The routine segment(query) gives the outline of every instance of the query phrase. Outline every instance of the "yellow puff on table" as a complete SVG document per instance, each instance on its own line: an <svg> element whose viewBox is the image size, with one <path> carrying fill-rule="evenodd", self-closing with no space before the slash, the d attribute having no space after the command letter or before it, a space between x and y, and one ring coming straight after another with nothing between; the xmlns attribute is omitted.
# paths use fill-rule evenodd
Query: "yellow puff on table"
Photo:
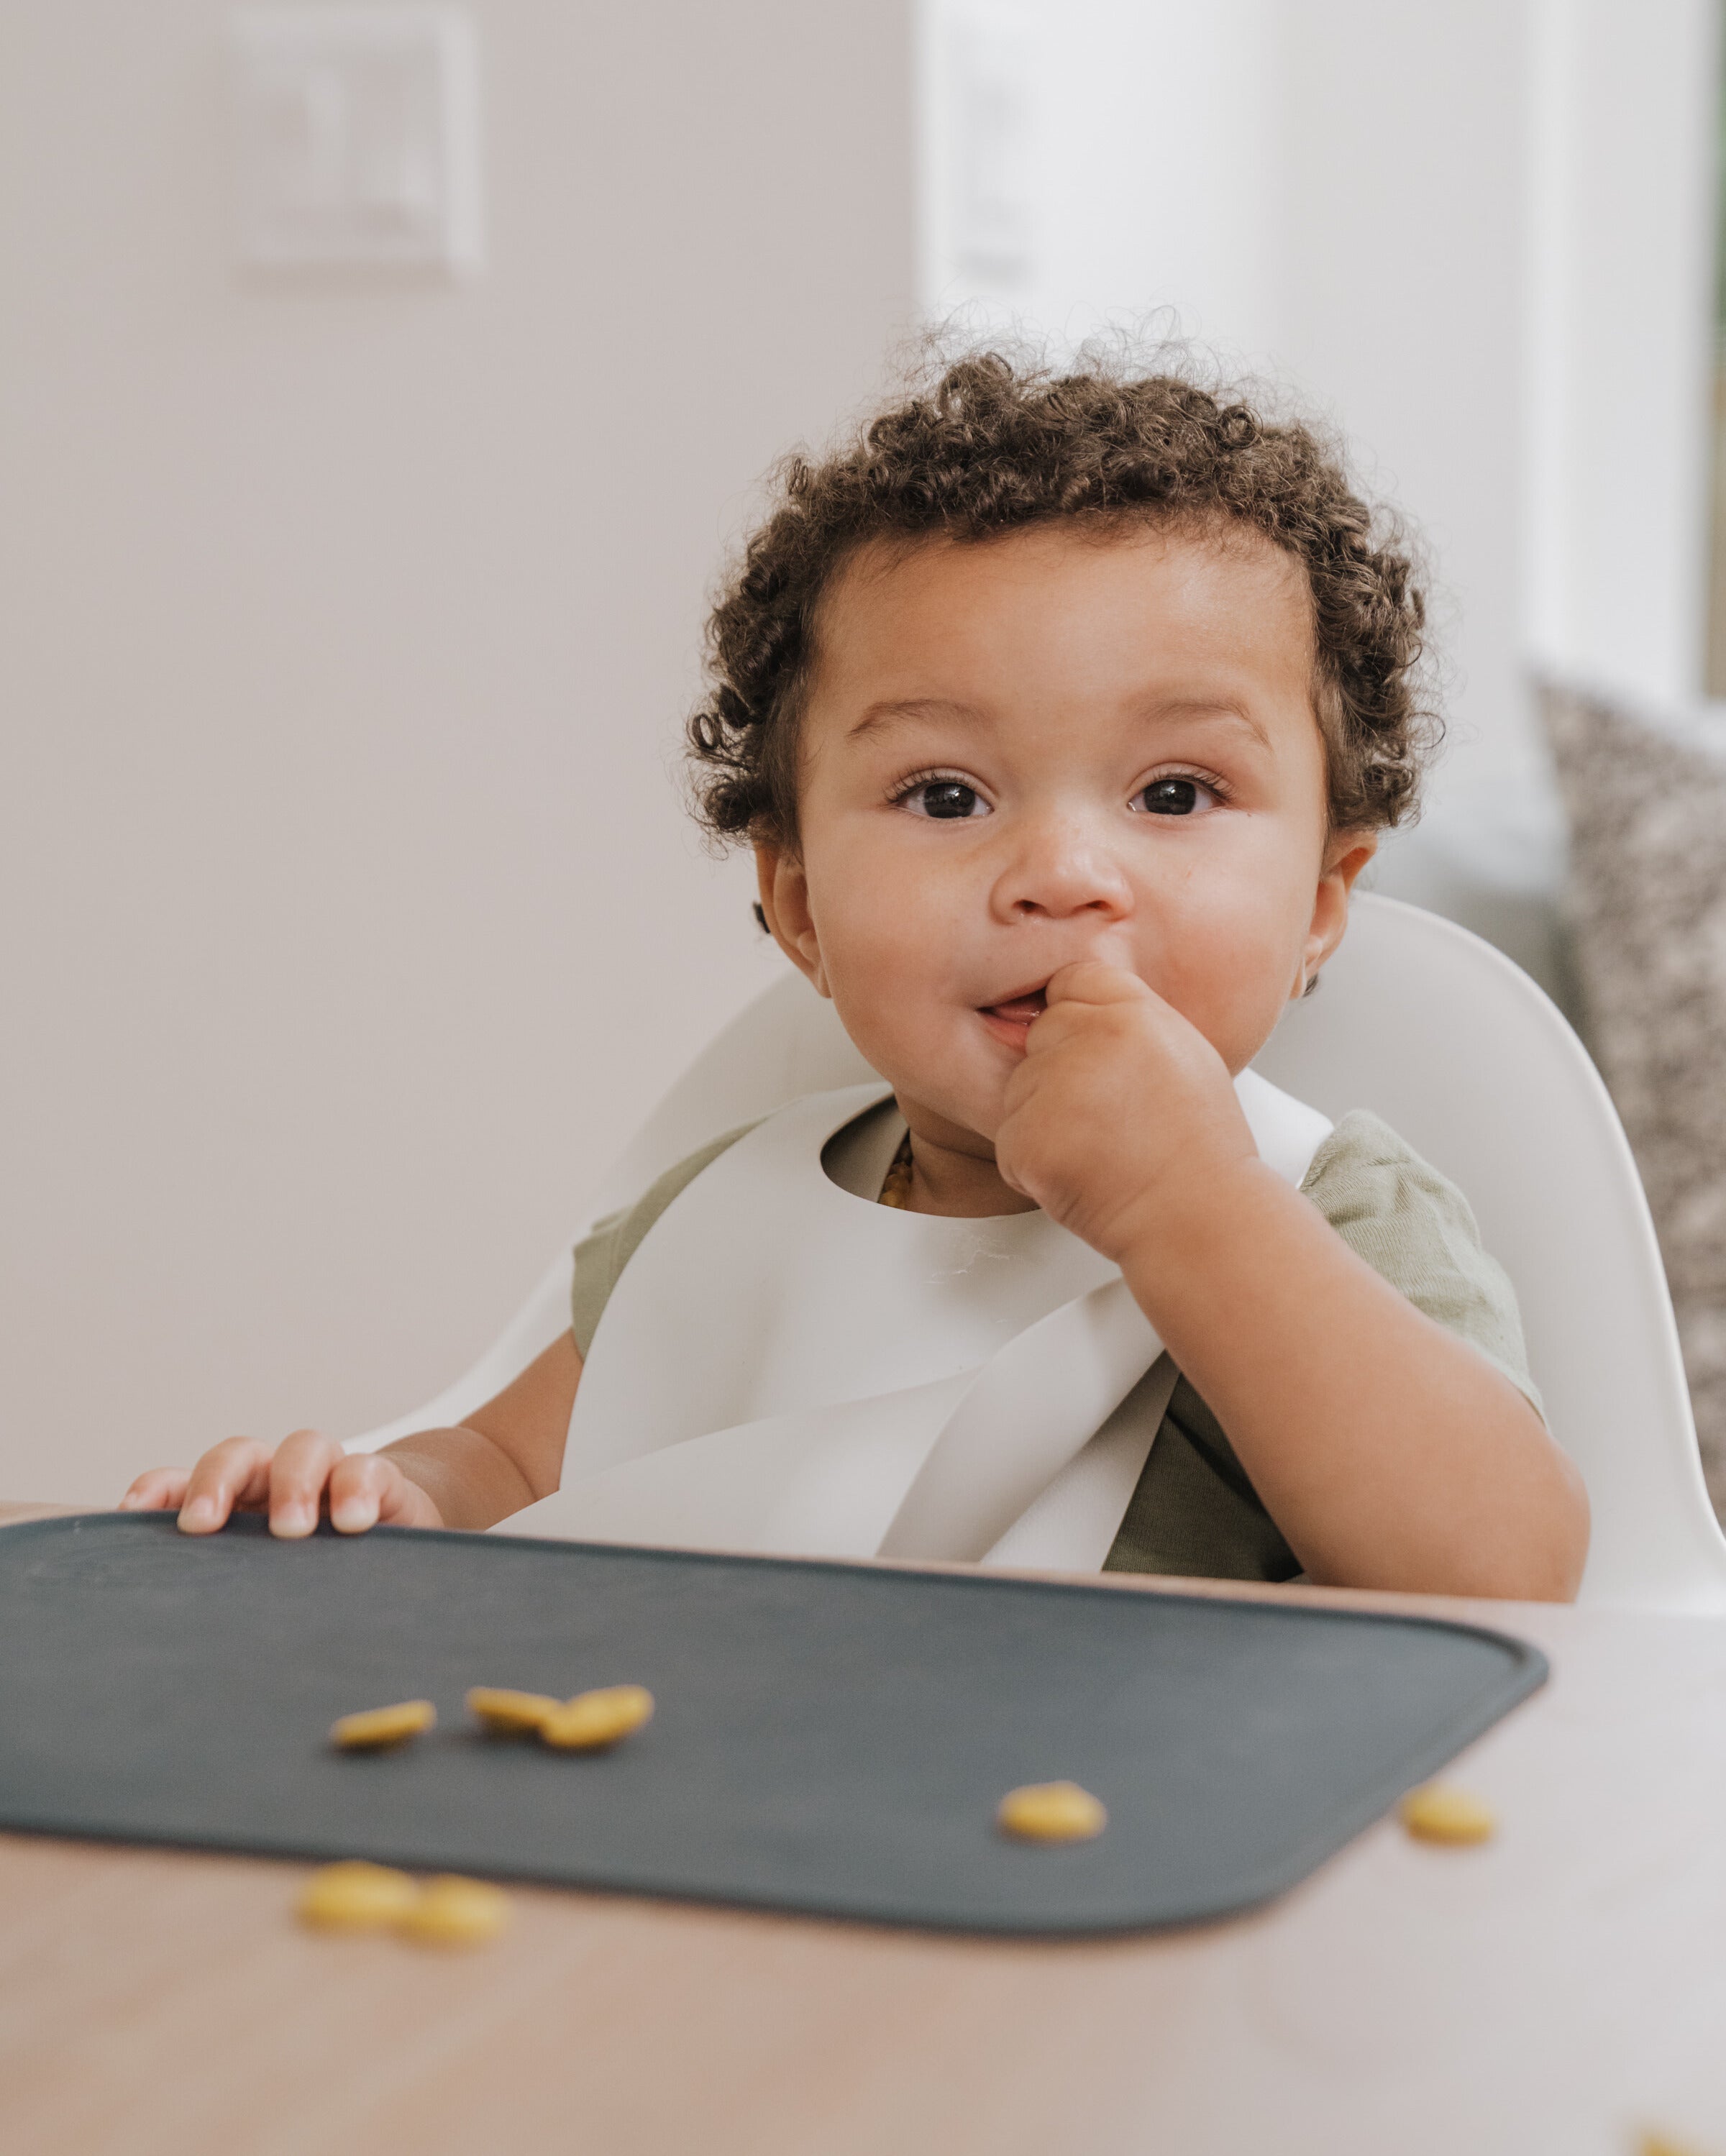
<svg viewBox="0 0 1726 2156"><path fill-rule="evenodd" d="M1071 1780L1025 1785L1009 1792L1001 1800L995 1817L1001 1831L1019 1839L1050 1842L1092 1839L1103 1832L1108 1815L1100 1799Z"/></svg>
<svg viewBox="0 0 1726 2156"><path fill-rule="evenodd" d="M537 1731L562 1703L553 1697L506 1688L473 1687L467 1691L465 1701L470 1711L494 1734L523 1734Z"/></svg>
<svg viewBox="0 0 1726 2156"><path fill-rule="evenodd" d="M429 1880L397 1925L403 1936L421 1943L440 1945L471 1945L483 1943L497 1935L509 1922L510 1899L501 1889L487 1881L453 1875L442 1875Z"/></svg>
<svg viewBox="0 0 1726 2156"><path fill-rule="evenodd" d="M1399 1805L1399 1815L1406 1831L1415 1838L1437 1844L1457 1846L1476 1845L1489 1840L1496 1830L1496 1817L1491 1807L1469 1792L1451 1785L1431 1784L1410 1792Z"/></svg>
<svg viewBox="0 0 1726 2156"><path fill-rule="evenodd" d="M331 1727L330 1741L339 1748L351 1750L379 1749L401 1743L434 1727L437 1712L430 1702L420 1699L353 1713L341 1717Z"/></svg>
<svg viewBox="0 0 1726 2156"><path fill-rule="evenodd" d="M373 1930L394 1926L409 1913L421 1897L421 1887L405 1872L362 1861L349 1861L322 1867L305 1884L296 1909L301 1920L312 1928L336 1931Z"/></svg>
<svg viewBox="0 0 1726 2156"><path fill-rule="evenodd" d="M610 1747L650 1720L655 1706L651 1693L640 1685L621 1685L581 1693L558 1707L538 1725L543 1742L558 1749L588 1750Z"/></svg>

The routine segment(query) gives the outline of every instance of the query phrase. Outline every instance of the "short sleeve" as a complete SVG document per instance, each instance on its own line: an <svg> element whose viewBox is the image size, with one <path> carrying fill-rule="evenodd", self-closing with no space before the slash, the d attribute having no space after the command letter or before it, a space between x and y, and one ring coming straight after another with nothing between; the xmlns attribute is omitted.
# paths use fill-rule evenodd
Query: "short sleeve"
<svg viewBox="0 0 1726 2156"><path fill-rule="evenodd" d="M1302 1183L1302 1190L1353 1250L1434 1322L1465 1340L1505 1376L1544 1416L1544 1407L1530 1374L1514 1291L1503 1268L1483 1247L1472 1209L1461 1192L1376 1116L1357 1110L1343 1116L1321 1146Z"/></svg>

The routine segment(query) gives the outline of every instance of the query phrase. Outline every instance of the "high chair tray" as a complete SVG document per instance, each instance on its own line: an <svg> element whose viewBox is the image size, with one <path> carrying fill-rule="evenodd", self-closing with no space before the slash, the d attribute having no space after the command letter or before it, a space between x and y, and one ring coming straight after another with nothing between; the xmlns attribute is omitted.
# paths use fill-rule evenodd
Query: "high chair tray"
<svg viewBox="0 0 1726 2156"><path fill-rule="evenodd" d="M891 1923L998 1933L1076 1936L1195 1922L1252 1907L1293 1885L1544 1681L1544 1658L1516 1639L1456 1623L968 1575L403 1531L277 1543L249 1518L208 1539L185 1538L163 1515L95 1515L23 1523L0 1532L0 1828L311 1859L362 1856L398 1865ZM477 1733L462 1704L473 1684L565 1694L620 1681L645 1684L658 1701L653 1722L612 1753L578 1754ZM1019 1784L1071 1779L1108 1807L1100 1838L1056 1846L1008 1841L993 1823L999 1799ZM423 1696L438 1707L436 1730L390 1753L336 1753L326 1732L342 1713Z"/></svg>

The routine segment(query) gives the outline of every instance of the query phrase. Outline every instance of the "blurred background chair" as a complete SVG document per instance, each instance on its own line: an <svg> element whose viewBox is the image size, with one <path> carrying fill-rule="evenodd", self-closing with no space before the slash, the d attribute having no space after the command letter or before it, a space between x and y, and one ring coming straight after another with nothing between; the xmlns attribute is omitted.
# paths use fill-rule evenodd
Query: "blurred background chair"
<svg viewBox="0 0 1726 2156"><path fill-rule="evenodd" d="M1362 896L1318 995L1291 1009L1256 1065L1266 1076L1333 1116L1370 1106L1467 1193L1487 1244L1513 1278L1550 1426L1584 1473L1594 1508L1593 1543L1583 1594L1592 1602L1726 1612L1726 1548L1704 1486L1674 1320L1647 1204L1620 1122L1599 1075L1567 1021L1539 987L1495 948L1447 920L1382 896ZM824 1003L794 975L768 989L717 1037L660 1103L607 1178L578 1229L635 1196L660 1172L712 1137L809 1091L857 1082L872 1075ZM455 1384L418 1410L357 1441L351 1450L372 1450L412 1430L455 1422L497 1391L568 1325L571 1264L558 1258L498 1343Z"/></svg>

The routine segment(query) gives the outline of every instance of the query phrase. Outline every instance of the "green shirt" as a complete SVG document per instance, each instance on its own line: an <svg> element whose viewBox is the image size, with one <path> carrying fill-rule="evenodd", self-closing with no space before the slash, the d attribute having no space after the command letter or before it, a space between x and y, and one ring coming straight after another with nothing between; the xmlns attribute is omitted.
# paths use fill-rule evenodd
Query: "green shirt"
<svg viewBox="0 0 1726 2156"><path fill-rule="evenodd" d="M1515 1295L1505 1272L1482 1247L1472 1210L1460 1192L1376 1116L1359 1110L1343 1116L1318 1150L1301 1187L1352 1250L1431 1318L1467 1341L1539 1409L1542 1403L1529 1377ZM1302 1568L1261 1501L1220 1425L1184 1376L1177 1383L1104 1569L1274 1582L1293 1578ZM662 1174L634 1205L602 1221L576 1249L572 1305L573 1338L584 1358L612 1289L648 1230L693 1178L746 1132L729 1132Z"/></svg>

